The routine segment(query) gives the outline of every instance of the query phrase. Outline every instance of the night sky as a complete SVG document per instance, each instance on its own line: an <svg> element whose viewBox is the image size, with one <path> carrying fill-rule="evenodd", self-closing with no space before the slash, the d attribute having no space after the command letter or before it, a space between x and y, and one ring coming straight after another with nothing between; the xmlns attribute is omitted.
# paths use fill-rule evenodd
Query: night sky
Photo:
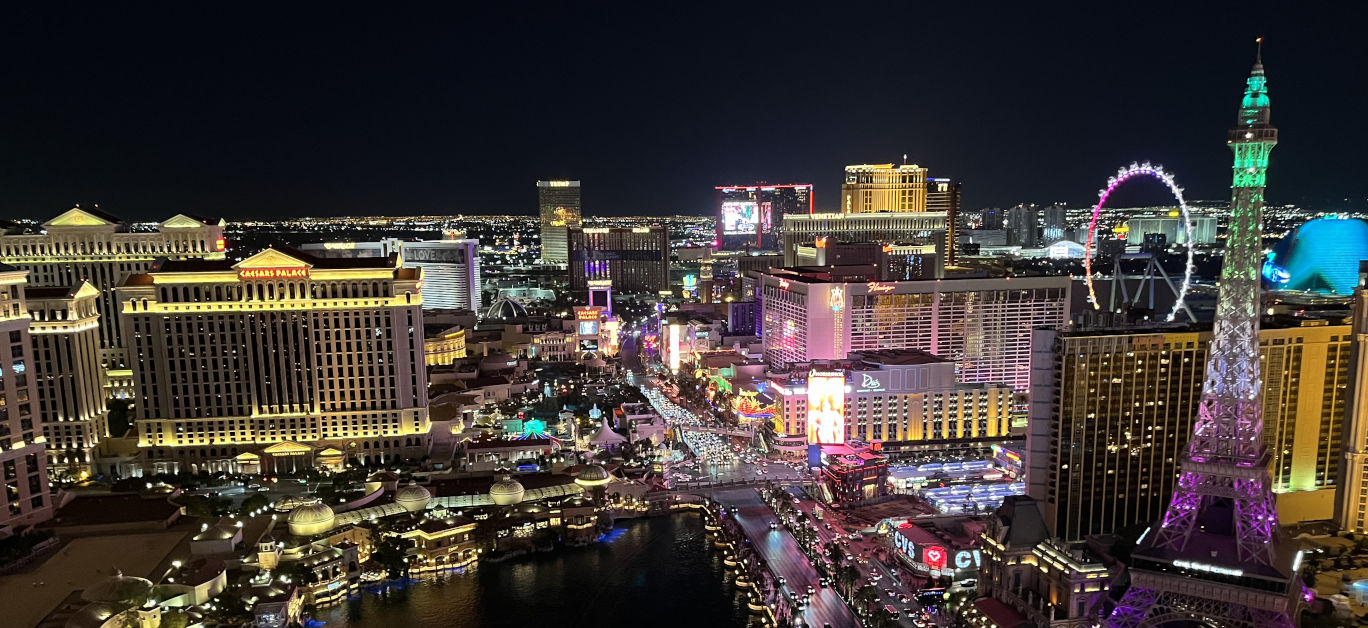
<svg viewBox="0 0 1368 628"><path fill-rule="evenodd" d="M1193 199L1220 199L1228 195L1230 155L1224 143L1261 33L1275 123L1282 131L1269 174L1271 202L1302 202L1319 209L1363 208L1368 194L1363 122L1368 106L1365 2L1081 3L1078 8L1042 8L1043 3L925 2L830 3L817 12L793 3L743 9L724 4L662 3L551 9L520 3L452 3L438 13L381 3L282 8L285 4L126 3L89 9L7 7L0 42L6 60L0 112L0 218L49 217L79 201L131 219L160 219L180 211L227 217L425 213L532 214L538 178L582 178L586 215L705 213L715 202L714 184L759 182L813 182L820 208L836 208L843 164L900 161L904 153L935 175L961 179L967 208L1030 202L1091 203L1107 176L1131 160L1154 160L1174 171ZM1119 202L1153 201L1139 188Z"/></svg>

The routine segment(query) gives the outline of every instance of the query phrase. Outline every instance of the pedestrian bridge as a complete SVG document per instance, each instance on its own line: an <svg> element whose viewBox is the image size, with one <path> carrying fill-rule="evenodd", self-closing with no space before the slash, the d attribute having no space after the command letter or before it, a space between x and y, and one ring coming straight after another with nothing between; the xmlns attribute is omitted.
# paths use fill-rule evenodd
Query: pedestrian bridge
<svg viewBox="0 0 1368 628"><path fill-rule="evenodd" d="M681 426L680 429L684 431L699 432L704 432L743 438L751 438L754 434L754 430L747 427L728 428L714 427Z"/></svg>

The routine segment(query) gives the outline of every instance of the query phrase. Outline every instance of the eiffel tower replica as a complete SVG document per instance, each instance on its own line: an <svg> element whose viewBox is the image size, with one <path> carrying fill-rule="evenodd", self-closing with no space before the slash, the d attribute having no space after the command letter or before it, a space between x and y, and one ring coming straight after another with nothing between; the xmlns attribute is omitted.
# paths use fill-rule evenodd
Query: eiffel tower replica
<svg viewBox="0 0 1368 628"><path fill-rule="evenodd" d="M1199 409L1175 494L1162 519L1144 531L1132 555L1128 588L1106 621L1115 628L1202 626L1213 628L1292 628L1303 605L1304 590L1297 575L1302 556L1279 528L1263 432L1261 377L1259 354L1261 226L1266 170L1271 150L1277 141L1277 130L1269 123L1269 104L1260 51L1247 82L1236 128L1229 132L1228 142L1234 153L1231 212L1212 340Z"/></svg>

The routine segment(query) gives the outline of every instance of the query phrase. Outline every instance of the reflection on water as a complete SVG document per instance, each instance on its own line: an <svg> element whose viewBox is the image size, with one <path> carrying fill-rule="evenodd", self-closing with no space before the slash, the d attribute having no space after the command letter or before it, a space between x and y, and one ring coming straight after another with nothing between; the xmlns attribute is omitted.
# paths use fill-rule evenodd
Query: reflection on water
<svg viewBox="0 0 1368 628"><path fill-rule="evenodd" d="M714 628L745 625L748 617L743 593L733 586L719 555L707 543L699 516L691 513L622 522L599 544L480 565L464 574L450 573L423 576L409 584L377 594L367 592L340 605L320 610L315 617L328 628L362 628L400 626L430 626L486 628L538 626L634 626L692 625Z"/></svg>

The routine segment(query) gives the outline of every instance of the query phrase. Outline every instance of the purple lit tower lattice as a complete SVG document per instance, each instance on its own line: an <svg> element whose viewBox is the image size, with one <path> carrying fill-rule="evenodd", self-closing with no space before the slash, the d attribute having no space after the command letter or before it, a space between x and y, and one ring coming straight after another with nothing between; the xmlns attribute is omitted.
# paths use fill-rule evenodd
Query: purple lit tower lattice
<svg viewBox="0 0 1368 628"><path fill-rule="evenodd" d="M1129 587L1108 618L1110 627L1145 628L1160 626L1209 626L1215 628L1292 628L1302 603L1303 589L1297 576L1302 556L1281 532L1267 468L1269 458L1264 444L1258 336L1260 310L1261 222L1268 157L1277 140L1277 131L1270 123L1266 81L1260 54L1249 76L1236 128L1230 131L1228 143L1234 152L1231 212L1212 341L1200 405L1177 488L1164 517L1141 535L1128 571Z"/></svg>

